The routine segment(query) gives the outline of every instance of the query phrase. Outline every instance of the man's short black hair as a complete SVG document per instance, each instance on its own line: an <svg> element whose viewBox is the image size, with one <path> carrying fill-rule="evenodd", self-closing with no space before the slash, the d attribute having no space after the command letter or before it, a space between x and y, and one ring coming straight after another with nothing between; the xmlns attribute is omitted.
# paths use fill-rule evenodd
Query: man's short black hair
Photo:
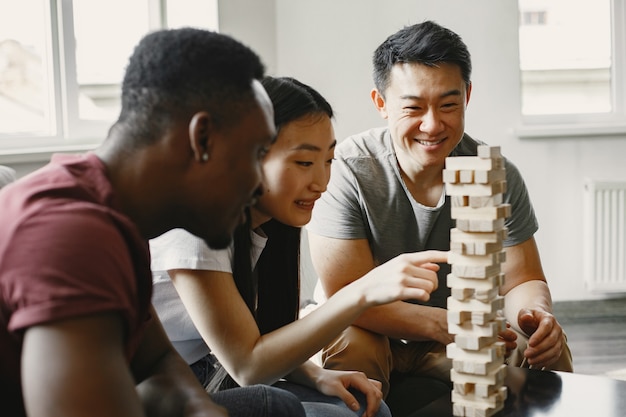
<svg viewBox="0 0 626 417"><path fill-rule="evenodd" d="M145 144L155 139L170 122L178 117L189 116L198 111L209 111L215 124L225 127L237 120L241 111L251 104L254 96L251 84L254 79L260 80L264 75L265 69L258 55L246 46L229 36L201 29L184 28L157 31L145 36L136 47L129 61L122 86L122 110L116 126L121 125L139 143Z"/></svg>
<svg viewBox="0 0 626 417"><path fill-rule="evenodd" d="M375 51L373 57L373 75L375 86L382 95L390 84L390 74L394 65L398 63L417 63L430 66L436 66L441 63L446 63L459 65L464 82L469 86L471 77L471 58L467 47L458 34L432 21L427 21L405 27L387 38Z"/></svg>

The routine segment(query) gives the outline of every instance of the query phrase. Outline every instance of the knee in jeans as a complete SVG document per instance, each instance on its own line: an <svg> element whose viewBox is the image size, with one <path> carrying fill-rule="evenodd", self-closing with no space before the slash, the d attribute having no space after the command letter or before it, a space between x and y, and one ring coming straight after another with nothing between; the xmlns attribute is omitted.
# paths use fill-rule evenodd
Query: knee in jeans
<svg viewBox="0 0 626 417"><path fill-rule="evenodd" d="M262 390L263 390L267 406L268 416L277 417L305 416L306 414L302 404L299 398L291 392L275 387L264 385L257 385Z"/></svg>

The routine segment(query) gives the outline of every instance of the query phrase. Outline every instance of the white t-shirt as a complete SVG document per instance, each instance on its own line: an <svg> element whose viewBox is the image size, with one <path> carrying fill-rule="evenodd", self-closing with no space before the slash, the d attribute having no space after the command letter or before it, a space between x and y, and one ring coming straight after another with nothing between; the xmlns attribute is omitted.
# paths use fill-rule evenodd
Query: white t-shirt
<svg viewBox="0 0 626 417"><path fill-rule="evenodd" d="M208 354L210 350L203 340L188 314L173 284L167 271L174 269L185 269L206 270L232 273L232 264L234 256L233 243L226 249L218 250L210 249L203 240L182 229L174 229L150 241L151 260L151 266L153 274L153 293L152 302L169 338L180 355L190 364L195 362ZM251 232L252 246L251 261L254 268L267 242L267 238Z"/></svg>

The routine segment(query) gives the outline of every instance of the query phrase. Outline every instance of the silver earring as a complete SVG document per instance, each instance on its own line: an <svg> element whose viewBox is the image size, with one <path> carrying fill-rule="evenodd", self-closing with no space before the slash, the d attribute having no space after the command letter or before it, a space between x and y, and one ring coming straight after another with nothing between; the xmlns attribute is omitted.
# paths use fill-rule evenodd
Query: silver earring
<svg viewBox="0 0 626 417"><path fill-rule="evenodd" d="M209 160L209 156L208 152L206 152L202 154L202 160L203 162L207 162Z"/></svg>

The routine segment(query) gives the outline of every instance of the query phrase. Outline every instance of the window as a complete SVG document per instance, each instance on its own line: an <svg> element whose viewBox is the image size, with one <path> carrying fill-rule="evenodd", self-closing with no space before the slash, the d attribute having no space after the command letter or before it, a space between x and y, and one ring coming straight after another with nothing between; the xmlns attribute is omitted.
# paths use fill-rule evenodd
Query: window
<svg viewBox="0 0 626 417"><path fill-rule="evenodd" d="M159 28L191 26L217 30L217 0L110 0L99 2L91 0L0 0L0 154L27 153L44 149L88 149L99 143L119 114L120 85L127 60L139 39L148 32Z"/></svg>
<svg viewBox="0 0 626 417"><path fill-rule="evenodd" d="M519 0L520 15L519 42L521 85L522 116L525 127L521 129L521 136L539 134L544 135L610 133L626 130L626 67L625 4L626 0Z"/></svg>

